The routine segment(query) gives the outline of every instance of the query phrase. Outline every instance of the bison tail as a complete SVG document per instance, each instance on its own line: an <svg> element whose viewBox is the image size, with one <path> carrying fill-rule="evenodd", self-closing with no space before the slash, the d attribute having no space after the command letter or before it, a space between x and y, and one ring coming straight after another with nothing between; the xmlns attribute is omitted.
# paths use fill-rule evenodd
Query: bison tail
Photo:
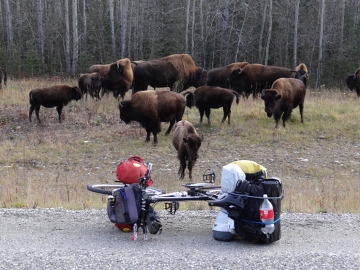
<svg viewBox="0 0 360 270"><path fill-rule="evenodd" d="M233 92L236 97L236 104L239 104L239 96L237 92L233 90Z"/></svg>
<svg viewBox="0 0 360 270"><path fill-rule="evenodd" d="M186 106L190 108L191 109L195 104L195 98L194 93L190 92L188 92L185 97L186 97Z"/></svg>

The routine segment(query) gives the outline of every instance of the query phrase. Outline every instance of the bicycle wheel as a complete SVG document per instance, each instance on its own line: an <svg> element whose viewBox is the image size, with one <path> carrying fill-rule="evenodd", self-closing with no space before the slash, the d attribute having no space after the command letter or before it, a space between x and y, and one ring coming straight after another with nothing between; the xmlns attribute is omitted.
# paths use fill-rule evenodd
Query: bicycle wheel
<svg viewBox="0 0 360 270"><path fill-rule="evenodd" d="M87 185L87 189L90 191L97 193L108 195L112 195L112 191L115 189L117 189L125 186L124 184L120 183L118 184L91 184ZM164 191L159 189L147 187L145 191L149 196L151 196L163 194L165 193Z"/></svg>
<svg viewBox="0 0 360 270"><path fill-rule="evenodd" d="M119 188L126 186L123 184L90 184L88 185L87 186L87 190L97 193L108 195L111 195L113 190Z"/></svg>

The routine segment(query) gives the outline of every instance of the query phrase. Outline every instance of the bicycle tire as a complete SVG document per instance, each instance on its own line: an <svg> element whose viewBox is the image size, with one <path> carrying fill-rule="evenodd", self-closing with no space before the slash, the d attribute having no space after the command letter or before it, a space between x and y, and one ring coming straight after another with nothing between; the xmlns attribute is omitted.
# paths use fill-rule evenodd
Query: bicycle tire
<svg viewBox="0 0 360 270"><path fill-rule="evenodd" d="M87 186L87 190L97 193L107 195L112 195L112 191L115 189L120 188L126 186L123 184L88 184ZM145 191L150 196L158 195L166 193L164 191L159 189L147 187Z"/></svg>
<svg viewBox="0 0 360 270"><path fill-rule="evenodd" d="M112 195L112 191L115 189L120 188L126 186L123 184L88 184L87 186L87 190L97 193L107 195Z"/></svg>

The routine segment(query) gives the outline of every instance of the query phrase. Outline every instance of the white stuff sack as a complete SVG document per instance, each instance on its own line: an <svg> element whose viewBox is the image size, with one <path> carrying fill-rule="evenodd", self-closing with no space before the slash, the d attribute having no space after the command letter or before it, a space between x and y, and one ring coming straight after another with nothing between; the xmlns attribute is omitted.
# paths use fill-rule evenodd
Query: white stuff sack
<svg viewBox="0 0 360 270"><path fill-rule="evenodd" d="M213 238L218 241L228 241L232 240L235 235L236 235L234 221L228 217L228 213L223 209L221 209L216 218L216 220L214 224L212 229L213 233Z"/></svg>
<svg viewBox="0 0 360 270"><path fill-rule="evenodd" d="M240 180L242 181L246 179L246 176L242 169L237 165L233 163L230 163L230 164L223 166L222 170L221 179L221 191L224 193L230 193L234 191L236 187L237 182Z"/></svg>

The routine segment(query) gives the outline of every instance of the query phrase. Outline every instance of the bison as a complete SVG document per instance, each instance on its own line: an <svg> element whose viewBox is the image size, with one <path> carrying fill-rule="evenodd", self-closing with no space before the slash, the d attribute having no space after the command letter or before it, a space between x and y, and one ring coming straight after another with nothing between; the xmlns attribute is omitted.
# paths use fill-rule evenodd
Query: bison
<svg viewBox="0 0 360 270"><path fill-rule="evenodd" d="M1 90L2 86L1 84L3 79L4 85L8 84L7 83L7 74L5 70L6 69L0 68L0 88Z"/></svg>
<svg viewBox="0 0 360 270"><path fill-rule="evenodd" d="M275 66L270 66L259 64L247 64L244 68L240 69L238 68L232 71L229 78L230 87L240 94L244 93L247 98L252 92L254 98L257 94L260 90L271 87L272 83L279 78L290 78L294 77L298 78L296 71L287 68Z"/></svg>
<svg viewBox="0 0 360 270"><path fill-rule="evenodd" d="M205 85L197 88L194 92L195 97L193 101L190 100L190 97L187 101L187 106L191 108L194 104L198 109L200 114L200 123L202 123L203 116L205 111L209 126L211 124L210 119L210 108L223 108L223 114L222 124L228 117L228 124L230 124L230 120L231 108L233 101L235 95L236 97L236 104L240 103L239 102L239 96L237 92L232 90L214 86L209 86Z"/></svg>
<svg viewBox="0 0 360 270"><path fill-rule="evenodd" d="M360 68L358 68L355 72L354 74L351 74L347 76L346 81L347 86L351 91L355 89L358 97L360 97Z"/></svg>
<svg viewBox="0 0 360 270"><path fill-rule="evenodd" d="M120 96L123 99L127 91L132 87L133 79L133 72L129 58L124 58L110 64L100 65L93 65L88 69L88 73L92 73L96 72L99 73L102 78L101 82L103 95L107 92L113 92L114 97L117 98Z"/></svg>
<svg viewBox="0 0 360 270"><path fill-rule="evenodd" d="M31 123L32 114L35 109L36 116L39 123L41 123L39 116L40 105L48 108L56 107L58 113L59 123L61 123L61 115L63 107L67 105L72 100L78 101L82 98L82 94L80 89L76 86L70 86L61 84L50 87L46 88L40 88L34 89L29 92L30 107L29 114L29 120Z"/></svg>
<svg viewBox="0 0 360 270"><path fill-rule="evenodd" d="M299 78L304 75L307 74L308 74L308 70L306 65L303 63L299 64L295 69L295 70L297 74L297 76L295 77Z"/></svg>
<svg viewBox="0 0 360 270"><path fill-rule="evenodd" d="M303 83L303 79L307 80L307 75L303 75L301 78L302 80L293 78L282 78L278 79L272 84L271 89L266 89L261 92L261 97L264 101L265 105L265 111L270 119L273 115L276 123L275 128L278 128L278 123L282 115L283 126L284 128L286 122L289 118L291 114L293 109L299 106L300 113L301 119L301 123L303 123L303 111L304 103L306 92L306 87L304 83Z"/></svg>
<svg viewBox="0 0 360 270"><path fill-rule="evenodd" d="M231 72L235 69L241 69L245 67L248 63L249 62L236 62L226 66L215 68L212 69L207 72L207 80L206 85L212 86L216 86L224 88L230 88L229 79Z"/></svg>
<svg viewBox="0 0 360 270"><path fill-rule="evenodd" d="M147 90L145 91L139 91L132 96L130 100L123 100L119 102L120 119L124 121L127 124L133 121L138 121L144 129L145 127L147 134L145 142L150 142L150 134L152 133L154 137L154 144L158 143L157 135L161 130L161 122L170 122L170 125L165 135L169 134L174 124L182 119L185 109L186 103L186 99L183 95L169 91L161 91Z"/></svg>
<svg viewBox="0 0 360 270"><path fill-rule="evenodd" d="M198 157L198 151L201 145L203 139L202 135L201 138L194 127L190 122L186 120L181 121L176 123L173 135L172 142L174 146L178 153L178 159L180 160L180 164L178 172L179 176L180 174L180 179L183 179L185 175L185 170L187 166L189 171L189 175L190 181L192 178L192 170Z"/></svg>
<svg viewBox="0 0 360 270"><path fill-rule="evenodd" d="M173 91L180 92L192 86L197 87L205 85L207 73L204 69L197 67L192 57L188 54L173 54L163 58L147 61L139 61L134 67L134 84L133 93L143 90L147 90L149 85L155 89L157 87L168 87Z"/></svg>
<svg viewBox="0 0 360 270"><path fill-rule="evenodd" d="M102 78L99 73L95 72L93 73L88 73L80 74L79 78L78 79L78 85L82 93L82 95L86 94L86 98L88 93L89 93L91 97L95 98L100 100L99 92L100 92L102 86L101 81Z"/></svg>

